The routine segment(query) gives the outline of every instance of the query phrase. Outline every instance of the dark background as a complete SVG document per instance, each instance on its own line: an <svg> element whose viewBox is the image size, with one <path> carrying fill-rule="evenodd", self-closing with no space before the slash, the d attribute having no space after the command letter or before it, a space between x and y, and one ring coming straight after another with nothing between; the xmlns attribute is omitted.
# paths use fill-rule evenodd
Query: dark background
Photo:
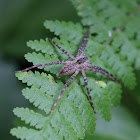
<svg viewBox="0 0 140 140"><path fill-rule="evenodd" d="M25 106L29 106L29 102L23 97L21 91L23 87L23 84L15 78L15 71L22 69L30 65L30 64L26 62L24 58L24 54L31 51L26 45L27 40L37 40L46 38L48 36L54 36L49 31L44 28L43 23L46 19L55 20L57 19L67 21L80 22L80 17L77 16L76 11L69 0L40 0L42 1L34 0L0 0L0 140L15 140L16 138L10 135L10 129L16 125L16 118L12 112L13 108L17 107ZM87 135L86 139L105 140L134 140L140 138L140 79L140 72L136 71L137 78L138 84L135 90L131 91L124 90L123 96L120 107L116 108L112 108L113 110L113 114L111 122L108 123L103 121L101 118L98 118L97 123L97 128L93 137Z"/></svg>

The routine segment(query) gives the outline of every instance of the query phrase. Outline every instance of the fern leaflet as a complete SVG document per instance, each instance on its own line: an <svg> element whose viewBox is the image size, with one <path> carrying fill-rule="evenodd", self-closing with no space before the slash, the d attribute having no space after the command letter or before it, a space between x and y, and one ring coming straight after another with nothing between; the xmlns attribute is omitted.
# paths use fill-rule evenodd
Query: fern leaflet
<svg viewBox="0 0 140 140"><path fill-rule="evenodd" d="M117 1L113 0L80 0L71 0L79 15L82 19L82 24L70 22L46 20L43 25L61 39L55 38L53 40L73 55L75 55L82 41L85 30L82 25L90 26L91 34L85 53L93 64L104 68L119 78L124 86L129 89L133 89L136 84L136 79L134 69L140 69L140 48L138 44L140 43L140 28L138 24L140 20L138 12L136 12L140 9L136 9L137 1L133 1L127 0L128 4L120 0ZM63 65L57 65L53 66L38 67L46 72L41 73L36 71L34 73L30 71L26 72L16 73L16 77L28 86L22 91L24 97L38 109L36 112L27 108L14 108L14 114L26 123L33 127L31 128L21 127L13 128L10 133L20 139L32 140L33 139L38 140L55 139L60 140L64 139L69 140L73 140L83 139L85 135L85 130L92 134L94 133L96 122L96 116L93 111L88 100L87 93L85 88L83 79L80 74L78 76L67 89L53 112L49 116L48 114L54 102L63 88L65 80L69 77L59 77L54 75L58 73L62 66ZM115 106L119 105L122 91L121 86L109 80L100 74L96 73L87 72L89 87L94 104L98 114L108 122L111 118L111 106ZM27 46L35 50L36 52L26 54L25 57L28 62L32 62L33 65L70 59L65 54L55 47L46 38L45 40L41 39L27 42ZM43 110L43 114L38 111Z"/></svg>

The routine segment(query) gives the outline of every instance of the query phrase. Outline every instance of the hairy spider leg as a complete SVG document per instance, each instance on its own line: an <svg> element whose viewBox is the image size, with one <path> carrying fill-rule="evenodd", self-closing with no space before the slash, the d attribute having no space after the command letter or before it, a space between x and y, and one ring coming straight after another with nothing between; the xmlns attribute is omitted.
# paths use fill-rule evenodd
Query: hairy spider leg
<svg viewBox="0 0 140 140"><path fill-rule="evenodd" d="M74 59L76 58L67 51L61 47L54 41L52 39L48 38L49 42L50 41L63 52L68 56L73 59Z"/></svg>
<svg viewBox="0 0 140 140"><path fill-rule="evenodd" d="M57 61L55 62L47 63L34 65L25 69L18 71L15 72L22 72L27 71L34 68L44 66L50 65L61 64L65 64L69 62L70 61Z"/></svg>
<svg viewBox="0 0 140 140"><path fill-rule="evenodd" d="M71 76L64 86L61 92L53 106L50 112L51 113L53 111L57 104L60 99L68 86L69 86L70 82L76 77L80 70L81 70L84 80L85 84L88 94L90 102L91 105L95 113L96 113L94 109L94 107L90 93L88 86L88 84L85 72L84 70L88 70L90 71L97 72L101 73L106 76L118 83L120 83L118 79L111 74L109 72L102 68L91 64L91 62L88 63L90 64L85 64L84 68L82 69L78 69L80 68L75 69L75 73ZM34 65L23 70L17 71L18 72L22 72L27 71L36 67L44 66L49 65L62 64L66 64L70 62L72 64L79 63L74 60L76 59L77 57L77 59L81 56L85 56L84 52L87 45L87 44L89 37L89 27L86 32L82 43L75 58L75 57L70 54L64 49L61 47L54 41L50 39L47 40L49 40L57 47L63 52L71 58L73 59L73 61L58 61L49 63Z"/></svg>
<svg viewBox="0 0 140 140"><path fill-rule="evenodd" d="M82 72L83 77L87 91L90 103L93 109L94 113L96 113L93 103L92 99L88 86L88 84L85 72L84 70L80 71Z"/></svg>
<svg viewBox="0 0 140 140"><path fill-rule="evenodd" d="M71 81L76 77L79 72L79 69L75 71L75 72L69 79L64 86L56 101L53 106L49 114L51 114L52 110L53 111L57 104L60 99L68 86L69 86Z"/></svg>
<svg viewBox="0 0 140 140"><path fill-rule="evenodd" d="M90 71L97 72L98 72L108 77L119 84L120 84L120 81L114 76L110 73L104 69L98 66L94 65L88 65L88 67L86 69Z"/></svg>
<svg viewBox="0 0 140 140"><path fill-rule="evenodd" d="M84 55L84 52L86 48L88 42L89 36L89 28L87 28L83 41L77 53L76 57L79 56Z"/></svg>

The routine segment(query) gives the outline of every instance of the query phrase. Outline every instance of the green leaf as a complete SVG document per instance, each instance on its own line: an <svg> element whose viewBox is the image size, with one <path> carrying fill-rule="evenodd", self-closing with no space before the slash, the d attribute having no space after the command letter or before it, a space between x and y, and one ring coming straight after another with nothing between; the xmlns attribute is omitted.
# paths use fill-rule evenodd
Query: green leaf
<svg viewBox="0 0 140 140"><path fill-rule="evenodd" d="M94 78L88 78L90 84L89 85L90 91L91 89L91 94L93 101L95 107L97 112L99 112L99 116L100 115L107 121L109 121L111 118L111 108L110 110L111 103L111 99L109 93L106 88L103 88L97 85L99 84L94 80L92 79Z"/></svg>
<svg viewBox="0 0 140 140"><path fill-rule="evenodd" d="M48 63L52 62L59 61L58 57L57 57L53 55L51 55L51 56L46 54L45 57L43 54L39 53L38 54L34 52L33 53L29 53L25 55L25 57L29 62L33 62L33 65L41 64ZM54 74L55 74L59 71L62 66L60 65L56 65L56 68L53 64L53 66L45 66L44 69L45 71L49 71ZM41 69L44 67L39 67Z"/></svg>
<svg viewBox="0 0 140 140"><path fill-rule="evenodd" d="M92 109L90 104L89 103L85 94L83 94L82 90L76 82L73 82L72 85L72 87L74 87L70 92L68 98L69 99L72 101L79 110L83 117L83 126L84 124L86 128L90 134L94 134L93 133L95 129L95 127L96 123L95 125L96 117L95 118L94 113Z"/></svg>
<svg viewBox="0 0 140 140"><path fill-rule="evenodd" d="M55 79L50 75L45 74L47 73L42 73L40 74L39 72L35 71L35 73L34 73L30 71L26 72L22 72L16 73L16 75L20 81L21 79L23 83L27 83L28 86L33 86L37 88L40 88L41 91L47 93L49 95L54 95L57 93L55 92L60 92L63 86L63 83L59 80L58 79L59 82L56 81L58 80L53 80Z"/></svg>
<svg viewBox="0 0 140 140"><path fill-rule="evenodd" d="M74 130L77 134L77 135L79 138L83 139L85 135L85 131L83 127L82 116L80 116L80 114L79 110L74 106L75 105L68 100L66 98L65 100L61 105L60 109L59 109L60 111L65 117L67 121L71 122L71 125Z"/></svg>
<svg viewBox="0 0 140 140"><path fill-rule="evenodd" d="M32 49L36 50L37 51L41 51L42 53L46 53L50 55L53 55L51 54L55 55L54 51L55 53L55 51L53 47L53 45L51 45L49 41L48 40L48 39L45 40L41 39L40 41L36 40L32 41L31 40L27 42L27 46L31 48Z"/></svg>
<svg viewBox="0 0 140 140"><path fill-rule="evenodd" d="M120 85L116 83L99 73L95 73L86 71L89 88L96 112L106 121L110 121L112 116L111 107L119 105L121 99L122 85L129 89L133 89L136 84L136 79L134 71L140 68L140 51L138 46L139 38L139 27L135 27L137 21L139 21L136 15L139 17L134 11L133 22L128 22L133 20L129 12L132 12L137 3L128 1L128 6L122 2L120 0L116 2L108 0L103 1L93 0L71 0L79 15L82 19L82 25L90 27L90 35L85 54L89 59L93 65L99 66L105 69L117 77L121 81ZM31 139L31 137L37 139L60 139L73 140L84 139L86 130L89 134L93 134L95 129L97 115L95 115L89 101L83 78L79 74L66 90L60 100L51 114L48 114L64 86L67 80L70 76L65 76L58 77L57 74L59 72L63 65L51 65L53 66L38 67L48 73L52 73L52 75L35 71L35 73L31 72L20 72L16 73L16 77L28 86L23 91L23 96L31 102L37 108L44 111L46 117L41 113L36 113L26 108L16 108L14 111L15 114L31 126L35 126L35 129L30 129L23 127L13 128L10 133L21 139ZM55 20L56 21L46 20L44 26L60 38L53 38L54 41L74 56L75 56L82 42L86 29L79 23L67 22ZM70 58L51 43L48 39L44 40L41 39L27 42L28 47L35 50L36 52L26 54L25 58L34 65L47 63L64 60L71 60ZM129 6L132 9L127 10ZM130 30L131 26L133 31Z"/></svg>
<svg viewBox="0 0 140 140"><path fill-rule="evenodd" d="M10 133L14 136L16 136L16 137L21 139L22 140L26 139L27 140L34 140L32 139L37 140L41 140L40 137L40 132L36 130L33 129L29 129L25 127L19 127L11 129Z"/></svg>
<svg viewBox="0 0 140 140"><path fill-rule="evenodd" d="M23 90L23 94L27 100L28 99L31 103L33 103L35 107L37 107L42 110L43 110L47 113L49 113L50 110L53 103L53 99L50 95L46 94L45 93L41 91L37 88L31 87L33 88L28 89L30 88L27 88Z"/></svg>
<svg viewBox="0 0 140 140"><path fill-rule="evenodd" d="M122 2L118 1L118 2L107 0L103 1L93 0L87 0L89 1L84 0L78 1L80 0L71 0L78 13L78 15L82 17L82 22L83 24L89 26L89 24L92 28L91 32L97 34L96 38L97 38L98 41L103 42L112 46L112 47L115 46L123 58L127 60L130 64L134 64L136 63L135 68L138 69L140 68L140 64L138 62L140 55L140 49L136 48L136 46L132 43L135 42L139 42L138 36L140 28L138 24L140 20L139 19L139 15L137 15L138 11L137 10L133 11L133 16L128 16L128 14L125 10L125 14L122 9L126 8L127 10L132 6L129 0L126 1L130 4L128 4L128 8L126 4L121 7L122 6L120 6ZM133 38L134 41L129 40L129 36L128 29L132 31L131 34L133 34ZM137 5L136 1L133 2L133 9L137 9ZM111 32L111 36L109 36L109 32ZM135 38L134 34L137 34ZM112 40L110 44L110 39ZM122 29L126 28L126 30Z"/></svg>
<svg viewBox="0 0 140 140"><path fill-rule="evenodd" d="M13 111L15 115L21 118L21 120L25 121L27 125L28 124L30 123L31 126L35 126L37 129L41 129L44 125L46 120L45 116L41 115L40 113L36 113L32 110L30 110L27 108L15 108Z"/></svg>
<svg viewBox="0 0 140 140"><path fill-rule="evenodd" d="M80 43L78 42L82 40L81 39L83 36L83 29L81 25L82 24L77 23L75 24L72 22L65 22L63 21L61 22L57 20L55 21L50 20L46 20L44 23L44 26L52 32L54 32L58 37L58 35L62 37L63 38L65 38L70 41L72 40L72 42L77 43L75 44Z"/></svg>
<svg viewBox="0 0 140 140"><path fill-rule="evenodd" d="M121 106L122 107L114 108L113 107L112 116L112 120L109 122L108 123L104 121L100 118L98 116L97 123L98 124L95 132L94 135L91 136L87 135L84 140L94 140L92 139L107 140L138 140L140 136L140 128L139 123L134 119L136 118L132 116L132 112L131 112L125 108Z"/></svg>

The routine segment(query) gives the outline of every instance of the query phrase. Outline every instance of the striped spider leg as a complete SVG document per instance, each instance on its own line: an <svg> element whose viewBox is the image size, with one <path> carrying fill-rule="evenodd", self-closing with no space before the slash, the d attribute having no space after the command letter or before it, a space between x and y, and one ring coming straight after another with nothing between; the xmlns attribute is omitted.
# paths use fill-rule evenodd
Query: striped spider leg
<svg viewBox="0 0 140 140"><path fill-rule="evenodd" d="M90 91L88 85L87 78L85 72L85 70L93 71L94 72L98 72L108 77L114 81L118 83L119 83L119 79L118 81L117 78L116 78L111 74L104 69L102 68L91 64L91 62L89 62L88 57L85 56L84 52L86 48L88 42L89 36L89 27L86 32L82 43L77 53L76 57L72 56L71 54L61 47L54 41L50 39L47 40L50 40L52 44L53 44L68 56L73 60L69 61L60 61L48 63L35 65L20 71L17 72L20 72L27 71L33 68L43 66L50 65L61 64L65 64L62 68L59 73L59 75L69 75L73 73L74 73L69 79L64 86L62 90L54 104L50 112L50 113L54 110L56 106L66 89L70 84L70 83L78 74L81 70L84 80L88 95L91 106L94 112L96 113L94 107L91 95L90 96Z"/></svg>
<svg viewBox="0 0 140 140"><path fill-rule="evenodd" d="M44 66L50 65L63 64L69 63L69 61L57 61L55 62L47 63L34 65L25 69L18 71L15 72L22 72L27 71L34 68ZM57 44L52 40L48 38L48 40L50 40L55 46L56 44L56 48L57 47L63 52L71 58L74 59L76 58L70 54L65 50Z"/></svg>

